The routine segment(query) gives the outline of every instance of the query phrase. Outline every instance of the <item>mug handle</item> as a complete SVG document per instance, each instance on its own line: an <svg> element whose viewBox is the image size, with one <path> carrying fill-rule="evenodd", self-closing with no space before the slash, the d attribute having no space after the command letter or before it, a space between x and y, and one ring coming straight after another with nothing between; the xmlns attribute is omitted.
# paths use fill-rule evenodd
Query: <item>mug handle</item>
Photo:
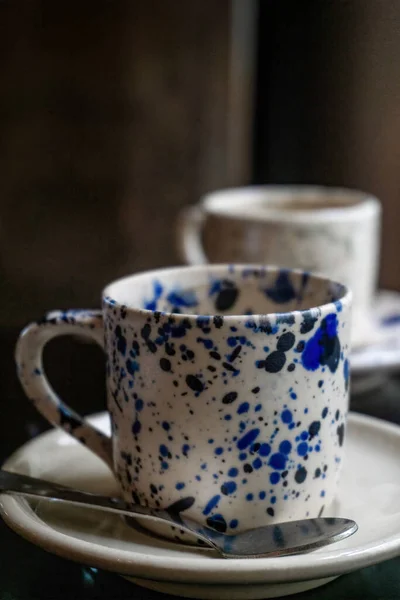
<svg viewBox="0 0 400 600"><path fill-rule="evenodd" d="M62 429L96 454L112 469L112 445L111 438L92 426L82 417L63 403L51 386L44 372L42 358L44 346L52 339L61 335L72 335L87 336L93 339L104 349L104 333L103 320L101 311L85 310L70 310L66 311L54 311L49 313L42 319L27 326L21 333L17 342L15 355L17 367L17 373L22 386L28 397L41 414L52 424Z"/></svg>
<svg viewBox="0 0 400 600"><path fill-rule="evenodd" d="M204 252L201 240L201 233L205 219L205 214L202 207L197 205L184 208L181 212L178 222L178 231L179 249L182 260L191 265L195 265L208 264L208 259Z"/></svg>

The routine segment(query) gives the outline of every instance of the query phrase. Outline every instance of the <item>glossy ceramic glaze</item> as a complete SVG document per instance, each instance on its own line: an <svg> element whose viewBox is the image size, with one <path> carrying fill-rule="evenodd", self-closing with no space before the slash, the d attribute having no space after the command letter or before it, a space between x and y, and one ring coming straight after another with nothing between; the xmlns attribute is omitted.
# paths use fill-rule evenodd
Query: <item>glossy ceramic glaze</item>
<svg viewBox="0 0 400 600"><path fill-rule="evenodd" d="M334 498L343 458L343 443L348 400L349 369L350 295L343 286L300 272L249 266L207 266L148 272L113 283L104 291L103 316L92 312L72 311L54 314L28 328L20 338L17 354L19 376L29 397L45 416L84 443L112 466L125 500L145 505L166 508L179 502L179 509L196 521L222 532L240 531L280 521L320 516ZM97 340L104 336L107 359L108 406L112 424L112 455L107 456L109 439L90 427L52 395L42 369L40 348L49 337L66 332L86 332Z"/></svg>
<svg viewBox="0 0 400 600"><path fill-rule="evenodd" d="M46 501L30 503L21 498L3 495L0 500L1 515L13 529L34 543L66 558L124 575L140 585L168 593L197 598L234 599L265 598L300 592L325 583L335 576L392 558L400 553L400 462L400 428L386 422L350 413L345 445L346 459L336 501L327 514L355 518L360 530L351 538L309 554L281 558L227 561L217 557L211 552L153 538L128 527L118 516L101 515L96 511L67 507ZM6 468L97 493L116 494L118 487L105 463L60 430L47 433L28 443L7 461ZM104 414L89 420L105 433L109 433L109 416Z"/></svg>

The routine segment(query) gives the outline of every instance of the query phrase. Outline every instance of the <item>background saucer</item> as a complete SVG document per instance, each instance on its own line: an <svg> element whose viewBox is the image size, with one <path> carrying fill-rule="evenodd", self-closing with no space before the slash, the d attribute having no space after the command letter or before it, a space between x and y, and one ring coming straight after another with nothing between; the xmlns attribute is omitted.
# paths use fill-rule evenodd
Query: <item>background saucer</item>
<svg viewBox="0 0 400 600"><path fill-rule="evenodd" d="M351 354L351 369L352 377L368 376L371 380L370 388L373 385L371 376L378 373L388 372L400 369L400 292L380 290L376 296L373 308L373 318L375 322L375 326L371 337L367 339L364 345L354 349ZM375 378L375 387L379 379ZM354 390L354 379L353 381L353 392Z"/></svg>

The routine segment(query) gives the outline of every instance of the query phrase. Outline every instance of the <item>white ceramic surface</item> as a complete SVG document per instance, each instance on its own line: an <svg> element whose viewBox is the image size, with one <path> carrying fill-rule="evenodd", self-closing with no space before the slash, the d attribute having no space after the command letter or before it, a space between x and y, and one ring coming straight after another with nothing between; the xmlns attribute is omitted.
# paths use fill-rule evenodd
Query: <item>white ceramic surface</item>
<svg viewBox="0 0 400 600"><path fill-rule="evenodd" d="M124 500L155 507L178 507L188 517L221 532L241 531L281 521L315 517L334 499L343 459L343 434L348 407L351 318L351 293L343 285L306 273L256 265L209 265L145 271L112 283L103 291L103 311L83 310L55 311L24 329L19 338L16 351L17 373L28 397L47 420L69 433L110 465L116 475ZM42 365L42 348L51 338L68 334L80 334L105 344L106 360L107 406L113 424L111 439L92 428L58 398L48 381ZM148 528L173 538L185 536L171 525L149 522Z"/></svg>
<svg viewBox="0 0 400 600"><path fill-rule="evenodd" d="M189 264L197 264L227 262L256 262L291 268L299 268L318 273L322 273L352 289L354 297L352 344L356 346L364 342L363 334L370 328L369 312L376 288L379 258L380 238L380 205L377 199L362 192L347 189L307 186L252 186L215 191L205 196L198 204L182 211L179 221L178 238L182 259Z"/></svg>
<svg viewBox="0 0 400 600"><path fill-rule="evenodd" d="M208 599L232 599L269 598L302 591L327 583L333 577L392 558L400 552L400 428L386 422L350 413L346 438L346 460L342 475L338 497L329 514L354 518L359 523L359 531L353 536L341 542L309 554L280 558L248 560L227 560L216 557L212 552L159 540L130 528L120 518L110 515L102 515L90 509L79 509L45 501L34 503L9 495L0 496L0 511L6 522L18 533L32 542L63 557L120 574L145 587L184 596ZM101 461L63 432L54 430L31 441L14 454L6 464L6 468L66 484L78 486L85 490L113 494L118 489L109 470ZM92 422L104 431L108 431L108 418L104 413L92 418Z"/></svg>

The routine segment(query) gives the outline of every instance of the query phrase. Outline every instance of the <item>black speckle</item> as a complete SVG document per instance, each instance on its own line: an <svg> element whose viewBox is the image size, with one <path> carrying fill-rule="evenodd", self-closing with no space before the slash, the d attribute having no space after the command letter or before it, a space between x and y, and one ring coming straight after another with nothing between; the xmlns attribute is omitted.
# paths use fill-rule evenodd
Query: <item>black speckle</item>
<svg viewBox="0 0 400 600"><path fill-rule="evenodd" d="M121 459L125 461L127 465L132 466L132 456L130 453L126 453L122 451L121 454ZM140 446L138 446L139 450L140 452Z"/></svg>
<svg viewBox="0 0 400 600"><path fill-rule="evenodd" d="M219 353L215 351L210 351L210 357L215 359L216 360L221 360L221 357Z"/></svg>
<svg viewBox="0 0 400 600"><path fill-rule="evenodd" d="M176 353L176 352L172 345L167 342L165 344L165 350L166 354L170 356L174 356Z"/></svg>
<svg viewBox="0 0 400 600"><path fill-rule="evenodd" d="M260 387L256 386L258 387L253 388L251 391L253 394L257 394L260 390Z"/></svg>
<svg viewBox="0 0 400 600"><path fill-rule="evenodd" d="M229 356L229 361L232 362L237 358L241 351L242 347L241 345L238 345L233 351L230 357Z"/></svg>
<svg viewBox="0 0 400 600"><path fill-rule="evenodd" d="M203 383L195 376L191 374L190 374L186 376L186 382L189 387L194 391L199 392L203 391L204 387Z"/></svg>
<svg viewBox="0 0 400 600"><path fill-rule="evenodd" d="M295 474L295 481L299 484L303 483L305 480L307 476L307 471L305 467L302 467L298 468Z"/></svg>
<svg viewBox="0 0 400 600"><path fill-rule="evenodd" d="M232 490L230 486L229 481L228 483L224 483L221 485L220 490L222 494L227 496L232 494ZM236 486L234 483L234 487L236 488Z"/></svg>
<svg viewBox="0 0 400 600"><path fill-rule="evenodd" d="M136 367L136 363L131 360L132 359L127 359L126 364L126 366L125 364L127 370L130 375L134 375L135 373Z"/></svg>
<svg viewBox="0 0 400 600"><path fill-rule="evenodd" d="M163 371L168 372L171 370L171 361L165 358L161 358L160 361L160 367Z"/></svg>
<svg viewBox="0 0 400 600"><path fill-rule="evenodd" d="M321 474L321 470L322 469L318 468L315 470L314 477L315 478L319 478Z"/></svg>
<svg viewBox="0 0 400 600"><path fill-rule="evenodd" d="M238 395L238 393L234 391L228 393L223 397L222 402L224 404L230 404L236 400Z"/></svg>
<svg viewBox="0 0 400 600"><path fill-rule="evenodd" d="M267 372L274 373L281 371L286 361L286 357L283 351L274 351L267 356L265 360L265 369Z"/></svg>
<svg viewBox="0 0 400 600"><path fill-rule="evenodd" d="M320 518L322 515L324 511L325 507L325 505L322 505L322 506L318 514L318 518Z"/></svg>
<svg viewBox="0 0 400 600"><path fill-rule="evenodd" d="M224 279L221 283L221 288L216 298L215 302L215 306L218 311L226 311L232 308L236 301L239 294L239 290L233 282Z"/></svg>
<svg viewBox="0 0 400 600"><path fill-rule="evenodd" d="M121 353L124 357L126 353L127 341L126 343L126 338L123 336L122 331L120 326L117 326L115 331L117 339L117 348L120 353Z"/></svg>
<svg viewBox="0 0 400 600"><path fill-rule="evenodd" d="M342 446L343 444L345 430L344 425L344 423L343 423L337 427L337 432L339 444L339 446Z"/></svg>
<svg viewBox="0 0 400 600"><path fill-rule="evenodd" d="M198 545L205 546L207 546L207 543L203 540L198 538L196 541ZM179 541L181 541L180 539Z"/></svg>
<svg viewBox="0 0 400 600"><path fill-rule="evenodd" d="M155 485L154 484L150 484L150 489L153 494L157 494L157 489Z"/></svg>
<svg viewBox="0 0 400 600"><path fill-rule="evenodd" d="M141 331L141 335L143 339L147 340L151 332L151 327L148 323L144 325Z"/></svg>
<svg viewBox="0 0 400 600"><path fill-rule="evenodd" d="M193 497L186 497L175 502L169 506L166 510L171 514L175 516L184 511L192 507L195 502L195 498Z"/></svg>
<svg viewBox="0 0 400 600"><path fill-rule="evenodd" d="M253 472L253 468L250 464L246 463L243 468L244 472L247 473L251 473Z"/></svg>
<svg viewBox="0 0 400 600"><path fill-rule="evenodd" d="M222 327L224 321L223 317L219 315L215 315L213 318L213 322L216 328L218 328L218 329Z"/></svg>
<svg viewBox="0 0 400 600"><path fill-rule="evenodd" d="M137 420L133 423L132 428L132 432L135 436L140 433L141 429L141 425L140 421Z"/></svg>
<svg viewBox="0 0 400 600"><path fill-rule="evenodd" d="M213 529L218 532L223 533L227 530L227 525L225 520L222 515L217 514L219 515L214 515L208 518L207 519L207 525L212 529Z"/></svg>
<svg viewBox="0 0 400 600"><path fill-rule="evenodd" d="M226 362L223 362L222 364L225 369L231 372L235 372L237 371L235 367L232 365Z"/></svg>
<svg viewBox="0 0 400 600"><path fill-rule="evenodd" d="M280 337L277 344L277 350L282 352L286 352L292 348L295 342L295 335L291 332L287 332L280 336Z"/></svg>
<svg viewBox="0 0 400 600"><path fill-rule="evenodd" d="M266 511L268 515L271 515L269 516L273 517L275 513L274 514L274 509L272 507L268 507Z"/></svg>
<svg viewBox="0 0 400 600"><path fill-rule="evenodd" d="M320 421L313 421L310 425L308 430L309 434L309 440L311 440L319 433L321 425Z"/></svg>
<svg viewBox="0 0 400 600"><path fill-rule="evenodd" d="M147 346L151 353L153 353L153 354L157 352L157 347L155 343L151 340L149 338L146 342Z"/></svg>
<svg viewBox="0 0 400 600"><path fill-rule="evenodd" d="M278 313L277 317L276 318L276 324L282 324L293 325L295 321L295 318L293 314L289 313Z"/></svg>
<svg viewBox="0 0 400 600"><path fill-rule="evenodd" d="M296 347L296 351L300 353L303 352L303 351L305 347L305 343L304 341L300 341L297 345Z"/></svg>
<svg viewBox="0 0 400 600"><path fill-rule="evenodd" d="M267 333L268 335L272 334L273 330L273 328L272 324L269 320L269 319L262 315L261 316L260 314L259 319L257 324L253 319L249 320L248 325L251 328L256 330L261 333Z"/></svg>
<svg viewBox="0 0 400 600"><path fill-rule="evenodd" d="M295 369L295 365L296 364L292 363L288 365L287 369L289 372L293 372Z"/></svg>
<svg viewBox="0 0 400 600"><path fill-rule="evenodd" d="M265 293L275 302L280 304L283 303L287 303L296 298L296 292L291 281L290 272L287 270L282 269L279 273L273 285L265 290Z"/></svg>
<svg viewBox="0 0 400 600"><path fill-rule="evenodd" d="M324 407L321 414L322 416L322 418L326 418L326 417L328 413L328 407Z"/></svg>
<svg viewBox="0 0 400 600"><path fill-rule="evenodd" d="M338 410L336 410L335 415L336 422L338 420L339 420L340 415L340 411Z"/></svg>
<svg viewBox="0 0 400 600"><path fill-rule="evenodd" d="M318 319L318 316L314 316L312 312L310 311L305 311L303 314L303 320L301 324L300 329L301 334L305 334L309 332L313 329L315 324Z"/></svg>

